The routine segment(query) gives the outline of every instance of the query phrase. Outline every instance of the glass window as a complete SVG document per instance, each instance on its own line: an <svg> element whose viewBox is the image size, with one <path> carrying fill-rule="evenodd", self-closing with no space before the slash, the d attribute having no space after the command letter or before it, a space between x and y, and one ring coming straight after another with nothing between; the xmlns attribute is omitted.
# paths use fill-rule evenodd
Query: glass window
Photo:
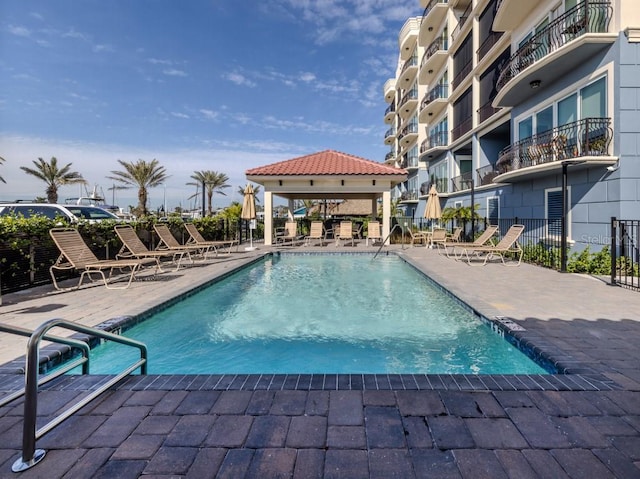
<svg viewBox="0 0 640 479"><path fill-rule="evenodd" d="M547 231L547 235L550 237L561 238L562 228L562 189L558 188L546 190L546 218L548 222ZM570 206L570 186L567 189L567 201ZM569 218L567 218L567 229L571 223ZM570 237L569 231L567 231L567 236ZM571 214L568 211L568 216Z"/></svg>
<svg viewBox="0 0 640 479"><path fill-rule="evenodd" d="M499 217L499 197L487 197L487 217L490 225L498 225Z"/></svg>
<svg viewBox="0 0 640 479"><path fill-rule="evenodd" d="M519 122L518 127L518 139L521 140L531 137L533 133L532 117L529 117Z"/></svg>
<svg viewBox="0 0 640 479"><path fill-rule="evenodd" d="M577 121L577 94L573 94L568 97L558 102L558 126L560 126Z"/></svg>
<svg viewBox="0 0 640 479"><path fill-rule="evenodd" d="M581 118L601 118L606 117L606 82L604 77L587 86L581 90Z"/></svg>
<svg viewBox="0 0 640 479"><path fill-rule="evenodd" d="M553 107L549 105L549 107L541 111L536 114L536 133L539 134L546 131L553 129Z"/></svg>

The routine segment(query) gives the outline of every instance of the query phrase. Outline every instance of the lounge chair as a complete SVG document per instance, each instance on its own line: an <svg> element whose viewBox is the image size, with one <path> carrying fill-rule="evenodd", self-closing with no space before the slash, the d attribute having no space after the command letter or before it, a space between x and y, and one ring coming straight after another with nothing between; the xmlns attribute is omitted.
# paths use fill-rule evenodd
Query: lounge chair
<svg viewBox="0 0 640 479"><path fill-rule="evenodd" d="M201 254L204 258L211 248L211 246L187 245L179 243L166 224L154 224L154 229L160 240L155 250L167 250L174 251L183 250L187 251L191 254Z"/></svg>
<svg viewBox="0 0 640 479"><path fill-rule="evenodd" d="M193 223L185 223L184 225L186 230L190 237L186 244L187 245L195 245L197 246L213 248L214 252L218 255L218 248L227 248L227 254L231 254L231 248L235 245L237 250L239 243L237 240L219 240L213 241L205 240L204 238Z"/></svg>
<svg viewBox="0 0 640 479"><path fill-rule="evenodd" d="M520 264L523 254L523 250L518 241L524 230L525 226L520 224L513 224L497 244L493 246L485 246L465 247L461 253L460 258L464 255L467 259L467 263L472 264L471 259L484 257L483 265L486 265L487 261L495 256L499 256L503 265L508 265L505 261L504 255L511 252L517 256L517 262L510 265L517 266Z"/></svg>
<svg viewBox="0 0 640 479"><path fill-rule="evenodd" d="M297 230L297 222L293 221L289 221L285 223L285 228L283 234L276 237L276 243L278 244L285 245L288 241L292 247L295 241L296 242L304 238L304 236L298 235Z"/></svg>
<svg viewBox="0 0 640 479"><path fill-rule="evenodd" d="M115 232L123 244L119 252L117 253L116 258L122 259L135 258L139 259L152 258L156 261L157 266L160 271L160 258L165 258L170 257L172 261L176 264L176 271L180 268L183 257L186 256L192 264L193 263L189 250L180 249L174 250L153 251L148 249L145 244L141 241L136 232L131 225L121 224L114 227Z"/></svg>
<svg viewBox="0 0 640 479"><path fill-rule="evenodd" d="M373 247L376 242L382 243L383 240L381 232L381 227L379 221L369 221L367 228L367 232L366 245L368 246L370 240Z"/></svg>
<svg viewBox="0 0 640 479"><path fill-rule="evenodd" d="M335 245L338 246L340 243L340 241L351 241L351 245L354 246L354 241L353 226L351 221L341 221L339 228L338 234Z"/></svg>
<svg viewBox="0 0 640 479"><path fill-rule="evenodd" d="M444 248L448 258L452 256L457 257L456 251L463 248L467 247L486 246L491 239L496 233L498 230L498 226L494 225L488 225L484 232L475 240L472 242L454 242L449 244L445 244Z"/></svg>
<svg viewBox="0 0 640 479"><path fill-rule="evenodd" d="M312 221L311 223L309 235L305 239L305 243L307 246L311 244L312 241L320 241L320 245L323 246L326 239L326 233L324 229L323 221Z"/></svg>
<svg viewBox="0 0 640 479"><path fill-rule="evenodd" d="M54 228L49 231L51 237L61 253L57 260L50 268L50 272L55 290L64 291L75 289L79 289L86 275L92 280L92 274L98 274L108 289L124 289L129 287L136 274L148 260L129 258L131 259L99 260L85 242L78 230L71 228ZM57 283L54 271L69 271L74 270L81 272L79 282L75 288L61 288ZM127 269L130 271L128 281L125 286L112 286L110 281L115 269L123 270ZM104 270L109 270L109 276L105 276Z"/></svg>

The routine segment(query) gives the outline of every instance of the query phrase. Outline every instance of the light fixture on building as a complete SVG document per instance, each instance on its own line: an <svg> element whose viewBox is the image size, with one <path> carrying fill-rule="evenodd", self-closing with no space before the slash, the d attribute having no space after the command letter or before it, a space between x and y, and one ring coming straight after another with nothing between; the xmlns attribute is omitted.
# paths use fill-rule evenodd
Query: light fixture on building
<svg viewBox="0 0 640 479"><path fill-rule="evenodd" d="M430 116L433 116L433 112L429 112L428 115L428 116L432 117Z"/></svg>
<svg viewBox="0 0 640 479"><path fill-rule="evenodd" d="M433 70L431 69L429 69L428 72L428 74L433 74Z"/></svg>
<svg viewBox="0 0 640 479"><path fill-rule="evenodd" d="M433 31L433 27L428 27L428 31L430 32Z"/></svg>
<svg viewBox="0 0 640 479"><path fill-rule="evenodd" d="M540 87L541 83L541 81L539 80L534 80L529 83L531 89L536 89Z"/></svg>

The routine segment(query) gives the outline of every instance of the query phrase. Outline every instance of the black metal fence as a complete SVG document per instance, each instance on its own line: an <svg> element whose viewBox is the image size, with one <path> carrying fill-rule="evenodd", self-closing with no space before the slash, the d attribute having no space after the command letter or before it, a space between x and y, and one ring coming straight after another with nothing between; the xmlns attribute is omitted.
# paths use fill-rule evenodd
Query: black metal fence
<svg viewBox="0 0 640 479"><path fill-rule="evenodd" d="M612 217L611 222L611 284L621 286L640 291L640 220L623 220Z"/></svg>

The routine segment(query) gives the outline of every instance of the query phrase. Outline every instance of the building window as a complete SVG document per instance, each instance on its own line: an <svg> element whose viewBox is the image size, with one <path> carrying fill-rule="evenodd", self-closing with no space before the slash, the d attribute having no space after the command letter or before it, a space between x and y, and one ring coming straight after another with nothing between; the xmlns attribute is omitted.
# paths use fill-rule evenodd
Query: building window
<svg viewBox="0 0 640 479"><path fill-rule="evenodd" d="M547 220L547 235L548 239L561 240L562 225L562 188L553 188L545 190L545 217ZM571 222L570 219L570 208L568 208L567 219L567 237L571 238L570 229ZM569 187L567 187L567 203L570 205L571 192Z"/></svg>
<svg viewBox="0 0 640 479"><path fill-rule="evenodd" d="M499 197L487 197L487 218L490 225L498 225L499 217Z"/></svg>

